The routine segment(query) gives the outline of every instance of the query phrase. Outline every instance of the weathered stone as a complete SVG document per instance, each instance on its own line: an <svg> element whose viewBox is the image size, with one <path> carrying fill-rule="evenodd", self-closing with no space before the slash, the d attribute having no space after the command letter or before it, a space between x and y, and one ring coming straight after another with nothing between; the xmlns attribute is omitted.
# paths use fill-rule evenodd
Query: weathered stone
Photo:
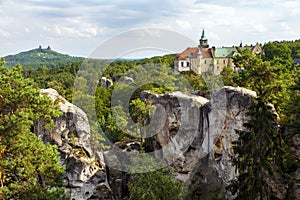
<svg viewBox="0 0 300 200"><path fill-rule="evenodd" d="M107 170L107 179L109 184L112 189L114 196L116 200L120 200L127 196L128 194L128 184L127 186L130 176L130 174L128 173L131 162L131 155L139 154L141 149L141 143L139 142L116 142L111 148L111 149L104 152L104 156Z"/></svg>
<svg viewBox="0 0 300 200"><path fill-rule="evenodd" d="M291 151L294 157L299 161L300 159L300 134L296 134L291 140L289 143L290 143ZM291 198L296 200L300 200L300 183L298 182L293 184L292 188L290 188ZM300 168L299 168L293 173L293 177L298 180L300 180Z"/></svg>
<svg viewBox="0 0 300 200"><path fill-rule="evenodd" d="M129 77L126 77L125 75L123 82L124 80L124 83L131 84L129 83L134 83L135 82L133 78Z"/></svg>
<svg viewBox="0 0 300 200"><path fill-rule="evenodd" d="M243 124L248 121L247 113L251 98L256 98L256 93L243 88L224 87L211 93L211 100L195 95L187 95L180 92L158 95L147 92L142 93L141 99L152 103L156 108L149 125L141 128L141 134L148 137L152 137L151 146L157 159L162 161L175 170L177 177L188 185L188 189L186 199L209 199L212 193L220 192L228 199L233 199L232 195L225 189L231 180L239 176L231 161L234 154L232 143L238 139L237 130L244 130ZM121 199L128 194L127 184L130 177L128 173L128 166L132 165L132 158L138 155L141 148L141 142L117 143L108 151L104 152L92 150L90 142L90 128L86 114L79 108L65 100L54 89L41 90L41 94L49 96L55 104L58 104L63 115L55 120L55 128L50 131L44 128L42 119L35 124L35 133L46 143L56 144L60 153L61 164L66 164L66 178L67 190L71 195L71 199L77 200L86 199L92 200L99 199ZM271 190L275 192L278 198L284 198L287 188L272 179L266 179ZM299 157L299 137L295 137L293 141L292 150L295 155ZM292 189L296 200L299 196L299 191L296 187ZM295 171L295 176L299 177L300 171Z"/></svg>
<svg viewBox="0 0 300 200"><path fill-rule="evenodd" d="M213 92L210 101L202 97L191 95L186 95L180 92L170 93L172 94L157 95L146 92L142 93L142 99L150 100L157 108L155 113L151 120L152 122L146 132L155 131L155 137L157 156L164 160L177 171L177 178L189 185L189 194L195 194L201 188L201 195L196 198L208 199L211 191L218 189L225 194L225 188L231 180L237 176L236 171L230 160L234 154L232 146L232 142L239 138L235 130L244 130L243 124L248 120L246 114L250 103L250 99L256 97L256 93L247 89L230 87L226 86ZM195 199L197 196L188 195L186 199ZM229 194L226 194L229 199L233 197Z"/></svg>
<svg viewBox="0 0 300 200"><path fill-rule="evenodd" d="M85 200L97 196L98 199L113 199L110 189L107 183L104 160L102 152L93 152L90 141L90 128L87 116L81 109L69 102L58 94L56 90L52 89L42 89L40 93L42 95L47 95L53 102L59 106L59 110L63 113L60 117L54 119L55 123L55 127L51 130L44 128L42 119L36 122L34 128L35 133L45 143L49 143L57 145L60 153L60 163L66 165L66 173L65 178L66 188L66 192L70 194L72 200ZM106 189L104 189L103 185L107 185ZM101 198L100 192L104 194Z"/></svg>
<svg viewBox="0 0 300 200"><path fill-rule="evenodd" d="M107 88L112 85L113 85L113 81L110 79L106 77L102 77L99 81L100 82L102 87Z"/></svg>

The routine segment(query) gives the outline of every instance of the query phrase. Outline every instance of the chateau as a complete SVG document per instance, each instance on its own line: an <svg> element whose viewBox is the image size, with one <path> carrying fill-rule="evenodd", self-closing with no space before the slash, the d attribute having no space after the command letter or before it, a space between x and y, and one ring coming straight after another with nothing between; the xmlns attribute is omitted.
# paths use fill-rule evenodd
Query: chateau
<svg viewBox="0 0 300 200"><path fill-rule="evenodd" d="M232 69L236 70L233 61L232 57L238 54L237 47L222 47L218 48L215 47L209 48L208 40L203 29L199 43L198 47L189 47L179 54L178 53L174 62L174 66L175 70L180 72L184 71L188 71L193 70L196 74L200 74L207 71L212 71L216 74L218 74L222 71L225 66L231 67ZM256 45L244 46L244 47L240 44L239 48L243 49L245 48L249 48L253 55L262 54L262 48L257 42Z"/></svg>

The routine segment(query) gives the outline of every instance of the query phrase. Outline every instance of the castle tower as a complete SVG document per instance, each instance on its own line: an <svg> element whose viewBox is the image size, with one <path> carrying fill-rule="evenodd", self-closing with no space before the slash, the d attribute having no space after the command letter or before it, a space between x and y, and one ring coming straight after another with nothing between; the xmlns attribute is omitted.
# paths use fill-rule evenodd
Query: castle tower
<svg viewBox="0 0 300 200"><path fill-rule="evenodd" d="M199 41L200 42L199 47L202 48L208 48L209 46L207 38L206 38L204 29L203 29L201 37Z"/></svg>

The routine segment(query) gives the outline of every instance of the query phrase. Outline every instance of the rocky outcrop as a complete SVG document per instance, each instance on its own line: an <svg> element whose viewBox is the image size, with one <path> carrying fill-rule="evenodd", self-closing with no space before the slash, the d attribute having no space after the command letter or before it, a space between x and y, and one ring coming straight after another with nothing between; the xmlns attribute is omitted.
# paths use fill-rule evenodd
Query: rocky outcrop
<svg viewBox="0 0 300 200"><path fill-rule="evenodd" d="M60 156L60 162L66 166L66 171L65 180L67 191L71 196L72 200L103 199L114 199L110 188L107 183L104 160L102 152L94 152L91 147L90 138L90 128L87 116L81 109L69 102L58 94L56 90L52 89L42 89L40 92L41 95L46 95L52 99L53 103L58 105L61 112L62 110L62 115L54 120L55 124L54 128L50 131L43 126L43 121L42 119L36 122L34 127L34 131L37 135L45 143L49 143L57 145Z"/></svg>
<svg viewBox="0 0 300 200"><path fill-rule="evenodd" d="M291 140L290 143L291 151L294 157L299 161L300 161L300 134L296 134ZM292 188L290 188L291 198L296 200L300 200L300 183L298 182L297 182L292 185ZM300 180L300 169L299 166L293 174L293 177L298 180Z"/></svg>
<svg viewBox="0 0 300 200"><path fill-rule="evenodd" d="M188 185L188 189L186 199L209 199L213 195L223 194L228 199L234 198L230 193L226 191L226 187L238 174L232 163L232 158L234 154L232 144L239 138L235 130L244 130L243 124L248 120L247 114L251 98L256 98L256 93L247 89L230 87L226 86L213 92L210 99L195 95L188 95L180 92L158 95L146 91L141 93L141 99L151 103L156 108L148 125L140 128L143 137L149 137L150 144L135 142L114 144L110 150L103 153L92 149L90 141L90 128L86 114L79 108L65 100L53 89L41 90L41 95L46 95L51 98L54 103L58 105L63 114L55 120L55 127L50 131L44 128L42 119L35 123L34 132L46 143L56 144L60 153L61 164L66 164L66 174L65 179L68 192L73 200L121 199L128 194L129 166L133 165L132 160L140 155L141 146L151 149L157 160L162 161L163 165L157 166L171 167L179 179ZM286 190L281 190L270 178L271 188L285 194ZM299 138L295 138L294 153L298 152ZM295 175L299 177L299 170Z"/></svg>
<svg viewBox="0 0 300 200"><path fill-rule="evenodd" d="M226 193L225 188L231 180L237 176L236 171L230 160L234 154L232 146L232 142L239 138L235 130L244 130L243 124L248 120L246 114L251 98L256 98L256 93L252 91L242 88L224 87L213 92L210 101L202 97L191 95L189 96L179 92L161 95L156 95L146 91L142 95L142 99L152 102L152 105L156 106L156 110L149 126L145 130L145 134L155 132L154 143L156 156L167 162L168 165L173 167L177 173L177 177L189 185L189 189L187 199L196 199L194 198L208 199L211 192L218 190L222 193ZM226 194L228 199L232 198L231 194ZM201 187L201 195L196 193Z"/></svg>
<svg viewBox="0 0 300 200"><path fill-rule="evenodd" d="M104 156L107 169L107 178L108 182L112 189L114 196L116 200L121 200L129 194L128 187L128 183L130 178L130 174L129 170L132 163L132 157L137 158L142 148L142 142L133 142L127 141L129 142L118 142L113 145L110 150L104 151Z"/></svg>
<svg viewBox="0 0 300 200"><path fill-rule="evenodd" d="M99 81L102 87L107 88L112 85L113 85L113 81L110 79L106 77L101 77L101 79Z"/></svg>

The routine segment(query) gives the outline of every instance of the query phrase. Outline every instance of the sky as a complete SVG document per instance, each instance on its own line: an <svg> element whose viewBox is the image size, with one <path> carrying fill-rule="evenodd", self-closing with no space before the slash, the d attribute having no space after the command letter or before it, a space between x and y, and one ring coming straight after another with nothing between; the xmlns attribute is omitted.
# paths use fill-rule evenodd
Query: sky
<svg viewBox="0 0 300 200"><path fill-rule="evenodd" d="M168 38L167 33L179 34L197 43L204 28L210 45L217 47L239 45L241 41L246 44L264 43L270 41L292 40L300 39L300 0L294 0L209 0L102 0L65 0L61 1L55 0L0 0L0 57L39 47L40 44L43 48L50 46L53 50L75 56L89 57L95 49L103 44L121 35L126 41L126 36L132 37L132 30L138 39L137 33L143 34L142 40L148 40L143 31L133 31L137 30L153 30L157 33L161 30L164 34L156 34L156 38L164 35L161 40ZM176 46L180 39L171 37L168 42ZM179 52L184 50L182 44L171 50ZM138 55L148 57L151 53L145 52ZM115 49L119 46L107 45ZM153 39L153 33L149 40Z"/></svg>

